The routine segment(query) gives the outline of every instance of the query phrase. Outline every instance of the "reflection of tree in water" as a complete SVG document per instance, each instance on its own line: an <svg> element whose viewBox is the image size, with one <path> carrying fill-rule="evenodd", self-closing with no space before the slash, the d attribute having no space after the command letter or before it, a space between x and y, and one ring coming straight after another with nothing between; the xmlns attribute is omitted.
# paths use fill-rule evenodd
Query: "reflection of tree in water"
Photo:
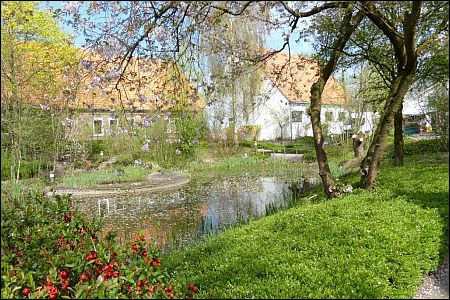
<svg viewBox="0 0 450 300"><path fill-rule="evenodd" d="M186 201L181 193L172 191L168 193L155 193L144 195L116 195L99 198L90 197L86 199L75 198L74 203L81 211L91 217L95 214L95 216L103 218L105 226L100 235L104 236L110 231L116 232L118 240L122 242L134 238L135 232L142 231L147 240L149 239L162 247L175 236L183 241L190 231L194 231L196 226L201 220L202 215L205 213L207 208L205 203L190 201Z"/></svg>
<svg viewBox="0 0 450 300"><path fill-rule="evenodd" d="M194 181L175 191L158 192L142 194L132 193L125 195L114 195L99 197L74 198L74 204L89 216L103 216L105 226L103 232L104 236L108 231L116 231L118 239L123 242L134 238L136 232L141 231L145 237L161 249L169 247L183 247L198 241L204 236L211 233L215 234L227 227L234 224L248 221L249 218L256 218L265 214L267 205L271 203L279 206L284 203L288 185L288 181L278 179L274 177L258 177L243 176L239 177L217 177L206 181Z"/></svg>

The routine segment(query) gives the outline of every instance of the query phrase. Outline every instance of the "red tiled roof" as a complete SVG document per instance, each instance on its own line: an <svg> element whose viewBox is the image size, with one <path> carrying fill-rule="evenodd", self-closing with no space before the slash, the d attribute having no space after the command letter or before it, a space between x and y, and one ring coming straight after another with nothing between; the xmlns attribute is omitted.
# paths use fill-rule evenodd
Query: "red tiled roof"
<svg viewBox="0 0 450 300"><path fill-rule="evenodd" d="M90 88L90 84L99 74L95 72L90 73L82 83L80 88L77 93L76 99L72 105L73 108L110 109L115 109L122 108L127 109L150 110L168 110L172 108L177 104L183 103L187 107L193 109L203 109L205 105L205 101L199 94L190 84L188 80L179 70L174 64L153 60L137 59L132 59L125 73L121 82L115 87L117 81L113 80L109 83L105 83L103 90L98 87ZM98 73L104 73L110 71L106 64Z"/></svg>
<svg viewBox="0 0 450 300"><path fill-rule="evenodd" d="M317 63L314 59L302 56L294 55L283 52L280 52L269 58L265 64L265 72L267 76L280 90L287 99L292 102L305 103L310 103L310 91L312 84L318 80L319 76L319 67ZM346 104L346 99L345 92L343 88L335 78L331 76L325 85L322 97L322 104Z"/></svg>

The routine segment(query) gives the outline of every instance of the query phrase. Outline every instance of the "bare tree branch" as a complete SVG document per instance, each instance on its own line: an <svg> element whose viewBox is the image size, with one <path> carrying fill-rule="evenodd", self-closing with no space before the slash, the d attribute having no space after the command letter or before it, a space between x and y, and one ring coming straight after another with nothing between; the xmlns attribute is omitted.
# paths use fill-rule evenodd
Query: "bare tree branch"
<svg viewBox="0 0 450 300"><path fill-rule="evenodd" d="M292 15L296 17L301 17L299 18L308 17L314 15L324 10L332 8L344 8L348 7L349 3L350 2L329 2L322 5L314 8L309 11L303 12L297 12L295 11L287 5L286 1L280 1L284 8Z"/></svg>
<svg viewBox="0 0 450 300"><path fill-rule="evenodd" d="M238 16L242 14L253 1L248 1L244 3L242 8L239 11L235 12L234 12L227 8L219 6L213 5L211 5L211 7L216 9L222 11L223 15L225 13L235 16Z"/></svg>

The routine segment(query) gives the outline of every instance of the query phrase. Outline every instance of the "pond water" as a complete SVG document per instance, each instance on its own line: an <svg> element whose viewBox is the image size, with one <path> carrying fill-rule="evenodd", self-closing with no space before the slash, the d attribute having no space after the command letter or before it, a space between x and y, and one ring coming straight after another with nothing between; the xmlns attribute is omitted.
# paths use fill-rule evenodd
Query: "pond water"
<svg viewBox="0 0 450 300"><path fill-rule="evenodd" d="M142 231L146 238L152 241L156 247L163 251L173 248L184 247L194 244L207 235L216 234L228 227L233 225L247 222L250 218L257 218L266 214L268 207L281 207L286 206L291 196L292 175L288 180L280 176L251 176L247 174L241 174L237 176L217 176L210 178L194 179L187 184L174 190L166 191L141 193L131 192L127 194L115 195L74 197L74 205L89 216L102 216L105 223L103 234L109 231L115 231L121 242L132 239L137 231Z"/></svg>

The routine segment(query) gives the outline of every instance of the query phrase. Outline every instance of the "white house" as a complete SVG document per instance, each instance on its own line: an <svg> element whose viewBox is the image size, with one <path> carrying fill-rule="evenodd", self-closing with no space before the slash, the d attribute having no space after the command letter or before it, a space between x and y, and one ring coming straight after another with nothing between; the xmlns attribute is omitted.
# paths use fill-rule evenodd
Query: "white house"
<svg viewBox="0 0 450 300"><path fill-rule="evenodd" d="M264 68L263 84L252 111L245 122L243 117L238 120L233 120L227 110L227 106L222 103L215 106L211 105L206 110L210 127L228 127L231 121L236 121L237 128L247 125L255 125L260 127L260 134L257 140L273 140L277 139L292 140L298 137L313 135L310 118L307 112L310 105L310 91L312 84L318 80L318 64L311 58L294 55L281 52L276 54L267 61ZM355 132L359 131L370 132L374 127L374 112L351 112L345 92L343 88L336 79L331 76L324 88L322 96L321 121L323 130L328 134L341 134L346 131ZM357 123L361 123L361 127L353 128ZM361 122L356 122L356 119L361 119ZM220 110L221 115L217 116Z"/></svg>

